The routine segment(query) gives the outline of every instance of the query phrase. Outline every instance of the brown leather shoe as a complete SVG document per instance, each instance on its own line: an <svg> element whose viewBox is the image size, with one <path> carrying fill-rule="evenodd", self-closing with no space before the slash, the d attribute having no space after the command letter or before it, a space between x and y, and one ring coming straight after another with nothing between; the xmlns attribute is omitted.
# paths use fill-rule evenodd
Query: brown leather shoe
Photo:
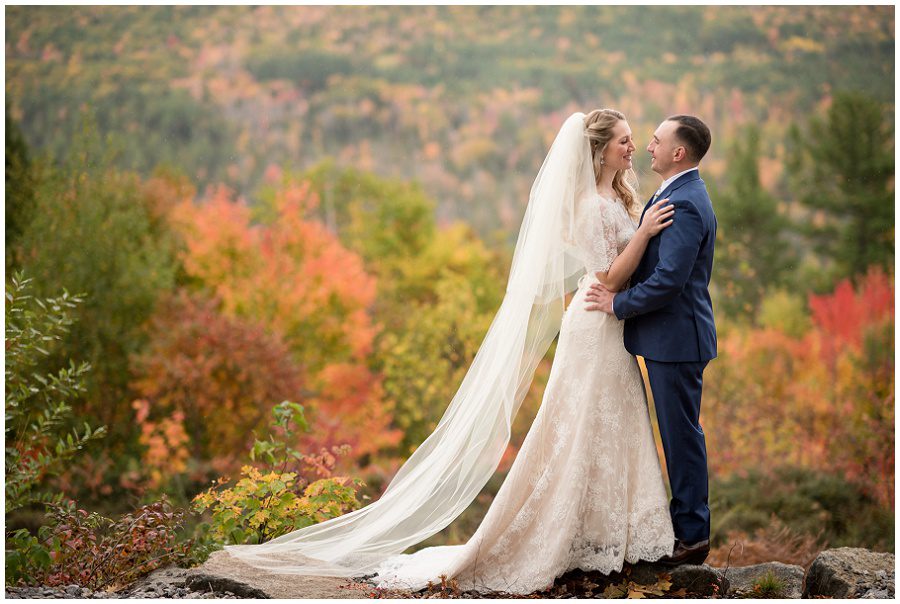
<svg viewBox="0 0 900 604"><path fill-rule="evenodd" d="M685 564L701 565L707 557L710 550L709 539L694 544L688 545L676 540L674 551L670 556L663 557L658 562L663 565L673 567Z"/></svg>

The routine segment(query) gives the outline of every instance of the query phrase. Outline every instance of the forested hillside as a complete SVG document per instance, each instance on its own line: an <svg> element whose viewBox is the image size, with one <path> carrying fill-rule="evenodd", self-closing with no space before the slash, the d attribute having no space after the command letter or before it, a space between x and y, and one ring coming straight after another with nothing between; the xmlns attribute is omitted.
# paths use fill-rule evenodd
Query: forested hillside
<svg viewBox="0 0 900 604"><path fill-rule="evenodd" d="M840 7L561 7L421 7L400 11L387 7L56 7L8 7L6 26L6 92L30 146L64 158L84 106L95 107L101 130L121 140L120 164L147 174L160 163L179 167L202 188L211 183L224 183L251 198L267 173L283 167L306 167L331 154L342 164L376 172L383 176L418 180L438 203L438 217L466 219L484 235L499 227L507 234L516 230L531 182L555 130L568 111L614 106L628 114L638 142L646 141L659 119L676 112L696 112L710 123L715 139L706 170L721 178L727 146L743 124L758 124L762 130L763 179L769 189L778 185L787 123L815 111L838 90L865 90L878 101L893 102L894 8L862 7L849 14ZM656 187L643 153L638 153L646 192Z"/></svg>

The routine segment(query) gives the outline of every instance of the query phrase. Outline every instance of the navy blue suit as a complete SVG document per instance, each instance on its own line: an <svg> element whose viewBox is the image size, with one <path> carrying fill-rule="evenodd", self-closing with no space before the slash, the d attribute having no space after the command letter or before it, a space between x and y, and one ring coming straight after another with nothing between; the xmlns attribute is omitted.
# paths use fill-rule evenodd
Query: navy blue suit
<svg viewBox="0 0 900 604"><path fill-rule="evenodd" d="M660 194L659 199L668 197L675 208L673 224L651 239L631 279L632 287L616 295L612 304L616 317L625 320L624 343L630 353L644 357L655 405L672 493L670 508L676 538L690 544L709 538L708 477L705 438L699 421L703 369L717 354L716 333L711 300L708 288L712 269L717 222L708 193L698 171L691 171L677 178Z"/></svg>

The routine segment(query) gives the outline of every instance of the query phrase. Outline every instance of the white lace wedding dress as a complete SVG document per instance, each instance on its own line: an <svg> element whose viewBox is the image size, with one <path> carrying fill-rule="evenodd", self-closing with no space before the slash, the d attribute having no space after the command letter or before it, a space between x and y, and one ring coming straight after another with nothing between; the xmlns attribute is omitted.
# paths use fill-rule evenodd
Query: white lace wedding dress
<svg viewBox="0 0 900 604"><path fill-rule="evenodd" d="M381 563L373 580L378 586L420 589L443 574L456 579L461 589L494 590L525 594L548 587L561 574L577 568L608 573L621 570L624 562L653 561L672 552L674 536L638 361L623 348L623 322L603 312L584 310L584 296L597 271L606 271L634 234L635 225L621 204L595 194L577 203L574 244L580 249L587 271L564 315L554 361L542 404L507 476L475 534L463 545L430 547L411 554L398 554Z"/></svg>

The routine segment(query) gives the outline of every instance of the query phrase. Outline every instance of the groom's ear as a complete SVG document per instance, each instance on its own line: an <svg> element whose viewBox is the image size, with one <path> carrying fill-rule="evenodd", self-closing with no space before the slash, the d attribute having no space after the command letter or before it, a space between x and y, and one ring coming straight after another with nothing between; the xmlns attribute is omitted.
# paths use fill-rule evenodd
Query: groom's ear
<svg viewBox="0 0 900 604"><path fill-rule="evenodd" d="M685 160L687 156L687 151L685 146L682 145L675 148L673 158L674 162L679 162Z"/></svg>

